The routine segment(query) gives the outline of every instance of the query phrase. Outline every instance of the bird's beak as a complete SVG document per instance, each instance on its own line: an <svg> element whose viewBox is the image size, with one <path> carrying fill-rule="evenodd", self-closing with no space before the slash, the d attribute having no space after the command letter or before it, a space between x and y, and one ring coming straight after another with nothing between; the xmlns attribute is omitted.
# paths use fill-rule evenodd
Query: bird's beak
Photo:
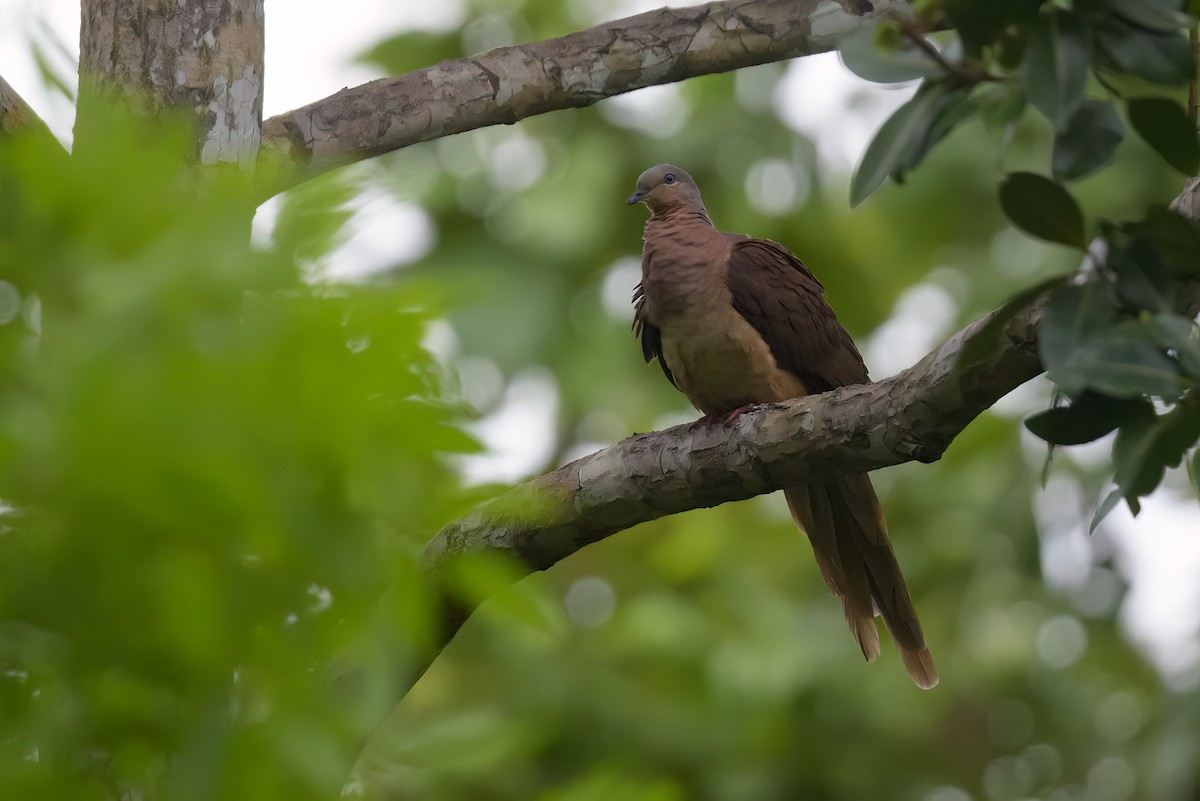
<svg viewBox="0 0 1200 801"><path fill-rule="evenodd" d="M626 201L627 205L632 205L642 200L646 196L647 192L641 189L637 189Z"/></svg>

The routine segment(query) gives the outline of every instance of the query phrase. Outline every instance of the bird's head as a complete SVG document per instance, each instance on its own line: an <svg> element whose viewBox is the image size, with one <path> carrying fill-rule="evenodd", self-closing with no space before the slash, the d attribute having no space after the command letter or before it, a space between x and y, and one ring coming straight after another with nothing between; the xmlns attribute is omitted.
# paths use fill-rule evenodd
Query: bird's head
<svg viewBox="0 0 1200 801"><path fill-rule="evenodd" d="M667 164L661 164L648 169L639 176L636 185L636 190L626 201L629 206L640 201L649 208L652 216L663 216L675 210L692 210L704 212L704 207L698 187L689 174L680 168Z"/></svg>

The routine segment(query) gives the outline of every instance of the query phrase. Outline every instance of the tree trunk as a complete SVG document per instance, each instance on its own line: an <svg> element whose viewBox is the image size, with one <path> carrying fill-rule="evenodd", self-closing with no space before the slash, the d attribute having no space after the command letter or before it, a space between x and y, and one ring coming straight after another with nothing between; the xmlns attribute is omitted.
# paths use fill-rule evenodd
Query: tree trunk
<svg viewBox="0 0 1200 801"><path fill-rule="evenodd" d="M101 106L118 100L140 115L158 116L166 112L178 112L193 122L189 161L204 165L231 163L252 171L261 140L264 36L263 0L83 0L80 48L80 99L76 123L76 145L88 146L88 131Z"/></svg>

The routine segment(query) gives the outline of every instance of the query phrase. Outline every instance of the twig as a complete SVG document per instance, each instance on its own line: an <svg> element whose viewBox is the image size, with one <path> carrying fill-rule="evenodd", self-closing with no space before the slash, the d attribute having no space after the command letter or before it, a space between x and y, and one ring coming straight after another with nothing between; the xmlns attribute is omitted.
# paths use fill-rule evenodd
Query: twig
<svg viewBox="0 0 1200 801"><path fill-rule="evenodd" d="M896 14L893 18L898 24L902 34L927 55L951 77L969 86L984 82L992 82L1003 80L981 69L976 70L968 69L962 65L948 61L937 48L926 38L922 29L914 20Z"/></svg>
<svg viewBox="0 0 1200 801"><path fill-rule="evenodd" d="M1190 120L1194 129L1197 128L1198 120L1198 107L1197 76L1194 72L1189 88L1189 97L1188 104ZM1198 33L1198 27L1200 27L1196 22L1190 28L1189 35L1194 57L1200 63L1200 33Z"/></svg>

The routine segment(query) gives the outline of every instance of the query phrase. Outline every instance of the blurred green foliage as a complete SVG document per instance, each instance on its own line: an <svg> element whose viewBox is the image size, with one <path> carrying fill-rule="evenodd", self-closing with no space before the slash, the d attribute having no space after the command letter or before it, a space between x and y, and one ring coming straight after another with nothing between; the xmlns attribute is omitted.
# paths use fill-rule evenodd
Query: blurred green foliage
<svg viewBox="0 0 1200 801"><path fill-rule="evenodd" d="M0 139L0 283L14 307L0 331L0 658L0 787L4 798L149 797L196 798L327 798L337 794L362 739L429 634L416 557L425 539L454 508L455 480L443 456L474 447L456 426L462 412L441 400L440 379L420 341L441 294L418 280L371 288L303 284L299 266L328 252L353 187L329 179L304 188L289 198L269 247L250 247L248 192L223 178L203 192L178 167L172 134L127 120L104 121L102 158L65 160L32 139ZM359 707L333 695L331 674L343 659L361 665L378 699ZM388 607L379 601L391 584L408 585L409 604Z"/></svg>
<svg viewBox="0 0 1200 801"><path fill-rule="evenodd" d="M1043 450L1021 431L1019 418L1050 401L1046 384L978 418L935 465L906 465L873 474L943 681L933 693L914 689L892 653L864 665L779 497L659 519L599 543L488 601L398 706L390 708L434 639L435 605L419 573L420 546L445 522L497 487L462 487L464 402L491 416L522 376L539 376L557 396L555 418L523 435L552 440L537 471L626 435L694 414L640 353L628 329L642 214L622 203L642 168L669 160L695 175L718 226L776 239L795 249L821 278L840 317L871 355L903 340L915 314L934 342L1035 281L1075 268L1078 255L1031 241L1007 226L995 188L1006 171L1051 169L1054 129L1027 114L1004 141L980 116L959 125L912 173L850 211L848 174L781 118L806 115L804 95L782 87L798 63L711 76L659 91L654 109L614 101L407 148L357 172L429 214L437 237L421 259L354 285L309 281L339 241L357 183L335 176L287 193L270 245L249 247L245 194L220 182L201 197L177 172L166 134L116 120L96 159L68 164L22 140L0 140L0 500L0 798L333 798L340 790L382 798L682 801L686 799L1193 799L1200 784L1196 684L1166 683L1130 645L1114 621L1125 587L1114 564L1100 564L1047 587L1053 531L1034 522ZM609 4L475 0L460 31L399 34L367 55L389 72L412 69L495 45L567 33L615 14ZM1178 191L1179 177L1143 142L1126 136L1108 167L1074 185L1088 218L1133 219ZM1069 456L1057 459L1059 527L1085 529L1103 487L1104 466ZM430 320L447 320L455 342L437 362L421 346ZM762 178L772 170L791 178L791 200L763 202ZM486 595L498 580L495 570L464 571L462 581Z"/></svg>
<svg viewBox="0 0 1200 801"><path fill-rule="evenodd" d="M1195 405L1200 366L1190 355L1200 334L1179 281L1200 279L1200 237L1194 224L1158 206L1119 226L1103 219L1093 227L1064 183L1089 176L1109 165L1126 133L1117 106L1123 106L1133 129L1170 165L1188 177L1200 170L1200 146L1196 126L1194 18L1184 13L1182 0L1079 0L1068 5L1025 0L1000 5L950 0L924 1L915 19L892 17L849 38L842 50L845 63L862 77L886 83L917 77L923 78L914 96L884 123L866 150L852 182L852 203L858 205L889 176L900 183L952 129L976 114L1013 131L1028 101L1055 130L1050 178L1033 172L1011 172L999 186L1000 205L1013 224L1036 237L1076 248L1088 258L1087 286L1053 286L1040 326L1039 355L1065 404L1038 418L1031 430L1052 444L1078 444L1084 430L1098 431L1093 439L1120 428L1113 452L1115 489L1097 511L1097 522L1122 498L1137 516L1141 498L1155 491L1167 468L1179 467L1200 438L1200 414ZM1105 403L1087 402L1099 393L1110 399L1139 399L1138 415ZM948 26L955 30L941 50L927 35ZM985 328L985 342L999 342L1000 325ZM1089 97L1089 76L1095 79L1098 97ZM1182 87L1191 84L1191 98L1183 98ZM1158 415L1152 400L1167 408Z"/></svg>

